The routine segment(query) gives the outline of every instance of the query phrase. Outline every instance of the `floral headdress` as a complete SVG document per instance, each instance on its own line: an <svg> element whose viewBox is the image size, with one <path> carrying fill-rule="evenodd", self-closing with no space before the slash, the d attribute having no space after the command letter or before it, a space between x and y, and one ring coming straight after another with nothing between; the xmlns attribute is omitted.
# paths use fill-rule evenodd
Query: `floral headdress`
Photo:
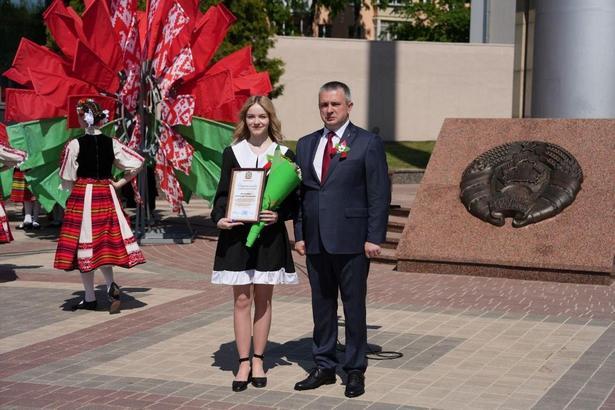
<svg viewBox="0 0 615 410"><path fill-rule="evenodd" d="M105 122L109 118L109 114L108 110L102 110L100 106L94 99L90 98L86 98L84 99L80 99L77 104L76 109L79 116L82 116L89 128L101 122Z"/></svg>

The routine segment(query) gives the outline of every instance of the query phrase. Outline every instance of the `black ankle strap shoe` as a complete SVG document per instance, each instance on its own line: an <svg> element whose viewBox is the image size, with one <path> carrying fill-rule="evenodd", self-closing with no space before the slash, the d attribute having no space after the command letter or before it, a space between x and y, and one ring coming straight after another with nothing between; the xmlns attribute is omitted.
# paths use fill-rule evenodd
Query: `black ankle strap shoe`
<svg viewBox="0 0 615 410"><path fill-rule="evenodd" d="M252 385L257 388L262 388L266 387L267 383L267 377L252 377ZM264 362L264 355L265 354L261 355L255 353L252 355L256 358L260 359Z"/></svg>
<svg viewBox="0 0 615 410"><path fill-rule="evenodd" d="M236 392L240 392L246 390L249 383L251 382L252 378L252 372L250 369L250 372L246 381L236 381L236 380L232 382L232 391ZM238 360L240 364L241 363L247 361L251 360L250 359L249 357L244 357L246 358L241 358Z"/></svg>

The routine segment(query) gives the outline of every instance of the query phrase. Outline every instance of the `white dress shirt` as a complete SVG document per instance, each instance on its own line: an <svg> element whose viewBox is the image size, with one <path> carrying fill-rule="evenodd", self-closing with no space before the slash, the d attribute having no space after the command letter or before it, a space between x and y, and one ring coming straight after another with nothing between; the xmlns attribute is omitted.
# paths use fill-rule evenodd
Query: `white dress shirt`
<svg viewBox="0 0 615 410"><path fill-rule="evenodd" d="M322 180L321 176L322 170L322 163L324 151L327 143L327 136L330 130L325 127L321 136L315 155L313 163L315 170L320 181ZM348 119L335 133L332 139L333 146L339 143L346 129L349 124L350 120Z"/></svg>

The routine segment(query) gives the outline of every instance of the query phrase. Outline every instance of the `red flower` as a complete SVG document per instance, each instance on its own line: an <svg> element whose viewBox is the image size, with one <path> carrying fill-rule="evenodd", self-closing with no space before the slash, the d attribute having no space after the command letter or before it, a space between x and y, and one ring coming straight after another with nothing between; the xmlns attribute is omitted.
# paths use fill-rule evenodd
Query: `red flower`
<svg viewBox="0 0 615 410"><path fill-rule="evenodd" d="M330 156L332 157L339 153L340 155L340 159L344 159L347 157L347 153L351 150L350 149L347 145L346 141L341 141L343 142L334 145L330 150Z"/></svg>

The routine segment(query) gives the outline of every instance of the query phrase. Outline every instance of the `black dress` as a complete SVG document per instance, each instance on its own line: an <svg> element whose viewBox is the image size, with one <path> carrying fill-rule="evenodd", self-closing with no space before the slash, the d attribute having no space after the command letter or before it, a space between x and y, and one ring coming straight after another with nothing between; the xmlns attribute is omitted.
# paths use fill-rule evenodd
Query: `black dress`
<svg viewBox="0 0 615 410"><path fill-rule="evenodd" d="M292 219L296 208L298 204L296 195L291 194L281 205L277 211L279 220L274 224L265 226L259 237L251 248L246 247L245 243L249 231L251 227L250 223L227 230L220 230L211 281L216 284L239 285L252 284L295 284L299 282L294 266L287 232L284 221ZM216 224L221 218L225 217L228 193L232 170L236 168L262 168L267 162L266 155L273 155L278 144L273 143L266 152L258 156L251 151L247 141L243 140L224 150L221 176L214 201L211 217ZM285 147L280 146L282 154L294 161L294 153Z"/></svg>

